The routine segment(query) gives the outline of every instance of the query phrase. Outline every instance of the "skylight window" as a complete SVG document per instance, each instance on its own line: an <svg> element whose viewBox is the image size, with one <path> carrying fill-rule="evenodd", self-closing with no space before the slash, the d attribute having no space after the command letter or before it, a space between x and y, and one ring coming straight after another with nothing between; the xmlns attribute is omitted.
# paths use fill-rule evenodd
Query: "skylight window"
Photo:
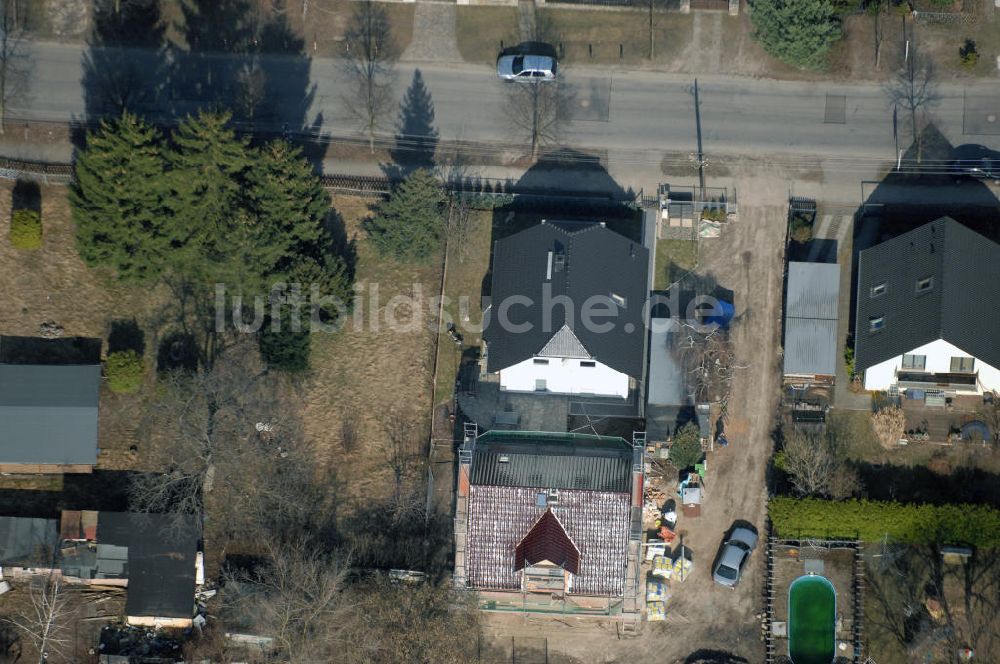
<svg viewBox="0 0 1000 664"><path fill-rule="evenodd" d="M611 293L610 297L615 303L617 305L624 308L626 305L626 301L625 297L619 294L615 293Z"/></svg>
<svg viewBox="0 0 1000 664"><path fill-rule="evenodd" d="M870 297L875 298L885 294L887 291L887 283L883 282L870 288Z"/></svg>
<svg viewBox="0 0 1000 664"><path fill-rule="evenodd" d="M877 332L881 330L885 327L885 321L884 317L876 317L870 318L869 322L869 326L870 332Z"/></svg>
<svg viewBox="0 0 1000 664"><path fill-rule="evenodd" d="M925 277L927 278L919 279L916 283L916 291L918 294L928 292L933 289L933 277Z"/></svg>

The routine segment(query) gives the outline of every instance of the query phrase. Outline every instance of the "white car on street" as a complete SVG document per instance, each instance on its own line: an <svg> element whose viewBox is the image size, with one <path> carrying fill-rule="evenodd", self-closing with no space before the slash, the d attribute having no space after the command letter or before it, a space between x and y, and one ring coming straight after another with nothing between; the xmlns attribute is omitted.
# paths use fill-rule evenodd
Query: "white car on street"
<svg viewBox="0 0 1000 664"><path fill-rule="evenodd" d="M549 56L537 55L511 55L501 55L497 61L497 74L501 79L518 81L537 80L552 80L556 77L557 63L555 59Z"/></svg>

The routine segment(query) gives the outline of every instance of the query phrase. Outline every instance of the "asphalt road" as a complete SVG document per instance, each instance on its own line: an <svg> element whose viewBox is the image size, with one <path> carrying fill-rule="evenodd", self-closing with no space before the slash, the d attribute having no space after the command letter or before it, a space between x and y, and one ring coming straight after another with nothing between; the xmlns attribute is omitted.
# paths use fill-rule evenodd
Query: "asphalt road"
<svg viewBox="0 0 1000 664"><path fill-rule="evenodd" d="M847 172L893 161L894 151L892 112L885 90L878 85L778 81L732 77L707 76L699 79L703 147L706 155L779 155L800 160L804 168L813 160ZM664 73L566 67L563 80L572 88L572 120L565 124L563 143L576 148L605 151L623 167L647 168L666 152L694 153L697 141L692 77ZM420 70L434 103L436 122L441 138L517 145L504 109L510 83L499 82L489 67L457 63L399 63L392 88L396 99L401 99L416 69ZM270 86L271 125L276 128L321 122L324 131L336 136L359 135L359 122L350 116L346 102L355 88L338 60L267 56L260 60ZM86 92L82 84L85 49L77 45L34 43L30 45L32 68L28 90L9 104L8 115L20 119L66 121L86 115ZM158 80L162 57L148 51L100 51L100 78L129 69L146 81L169 87L169 114L183 113L212 95L229 94L226 82L241 63L235 56L202 56L179 64L169 85ZM1000 114L1000 97L994 80L959 84L942 80L937 86L937 100L929 109L937 125L952 144L979 143L1000 148L1000 119L988 120L989 110ZM972 121L967 117L964 124L993 134L962 134L966 96L976 99ZM901 132L906 132L905 114L901 113ZM391 118L384 133L392 134ZM161 100L154 109L167 107Z"/></svg>

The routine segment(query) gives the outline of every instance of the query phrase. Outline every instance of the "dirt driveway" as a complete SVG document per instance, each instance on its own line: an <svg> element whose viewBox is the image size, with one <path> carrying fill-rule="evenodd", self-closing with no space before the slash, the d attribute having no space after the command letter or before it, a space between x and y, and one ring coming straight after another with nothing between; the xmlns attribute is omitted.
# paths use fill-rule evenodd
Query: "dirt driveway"
<svg viewBox="0 0 1000 664"><path fill-rule="evenodd" d="M763 557L761 545L751 560L739 587L733 591L712 583L709 571L723 535L738 518L754 523L763 537L766 502L765 469L773 447L771 438L779 393L779 347L783 253L788 184L784 173L755 168L753 177L739 179L740 220L728 227L721 238L701 242L698 272L712 275L720 286L733 290L739 323L733 326L733 338L739 364L750 366L735 377L727 432L731 445L709 454L705 504L700 518L677 523L693 556L694 572L683 584L675 584L665 623L645 623L637 636L619 635L613 625L596 625L579 620L512 617L487 618L486 639L517 643L517 639L547 640L548 662L681 662L697 651L727 652L755 663L763 658L759 622L755 616L761 609Z"/></svg>

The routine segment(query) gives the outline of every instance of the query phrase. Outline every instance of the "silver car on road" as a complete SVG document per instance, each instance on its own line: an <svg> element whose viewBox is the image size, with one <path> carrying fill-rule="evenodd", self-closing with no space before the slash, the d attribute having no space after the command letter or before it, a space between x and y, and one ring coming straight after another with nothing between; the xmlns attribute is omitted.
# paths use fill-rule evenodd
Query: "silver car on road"
<svg viewBox="0 0 1000 664"><path fill-rule="evenodd" d="M758 535L748 528L737 527L732 532L724 545L713 573L713 578L717 583L729 587L733 587L739 582L744 564L758 543Z"/></svg>
<svg viewBox="0 0 1000 664"><path fill-rule="evenodd" d="M497 74L501 79L518 81L537 80L552 80L556 77L557 63L555 59L549 56L535 55L501 55L497 61Z"/></svg>

